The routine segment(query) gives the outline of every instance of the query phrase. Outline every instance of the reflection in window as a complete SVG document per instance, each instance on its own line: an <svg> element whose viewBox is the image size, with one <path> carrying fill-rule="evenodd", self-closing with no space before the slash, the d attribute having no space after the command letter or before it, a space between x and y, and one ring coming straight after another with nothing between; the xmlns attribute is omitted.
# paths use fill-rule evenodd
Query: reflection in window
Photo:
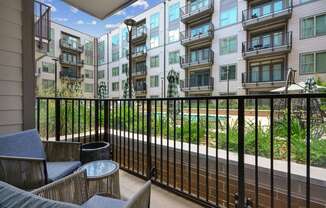
<svg viewBox="0 0 326 208"><path fill-rule="evenodd" d="M221 0L220 3L220 26L225 26L236 23L237 21L237 0Z"/></svg>

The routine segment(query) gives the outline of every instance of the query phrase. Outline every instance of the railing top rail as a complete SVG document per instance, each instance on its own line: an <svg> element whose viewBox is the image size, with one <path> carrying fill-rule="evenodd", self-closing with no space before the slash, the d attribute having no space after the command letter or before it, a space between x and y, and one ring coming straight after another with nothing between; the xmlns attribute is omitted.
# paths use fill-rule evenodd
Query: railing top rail
<svg viewBox="0 0 326 208"><path fill-rule="evenodd" d="M189 7L193 6L191 5L196 5L197 3L197 5L203 2L207 1L207 5L203 5L202 8L205 7L211 6L213 5L213 1L215 0L200 0L193 2L189 2L184 5L185 6L180 7L180 11L182 11L182 14L186 14L189 13Z"/></svg>
<svg viewBox="0 0 326 208"><path fill-rule="evenodd" d="M134 101L141 100L139 101L148 100L183 100L214 100L218 99L221 100L225 100L250 99L269 99L274 98L272 99L293 98L326 98L326 93L314 93L310 94L276 94L254 95L231 95L211 96L195 97L191 97L161 98L142 98L126 99L122 98L116 99L110 99L88 98L78 98L56 97L35 97L38 99L44 99L55 100L59 99L64 100L96 100L107 101L105 100L112 101L121 101L136 100Z"/></svg>

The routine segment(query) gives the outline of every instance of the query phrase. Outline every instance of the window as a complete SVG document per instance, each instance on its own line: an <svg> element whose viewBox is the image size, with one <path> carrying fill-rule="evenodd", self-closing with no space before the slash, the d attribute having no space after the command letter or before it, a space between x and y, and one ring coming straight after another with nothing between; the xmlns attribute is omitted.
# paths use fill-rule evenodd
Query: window
<svg viewBox="0 0 326 208"><path fill-rule="evenodd" d="M318 15L311 17L307 17L302 19L301 22L300 27L301 25L300 33L301 31L301 35L300 35L302 39L315 37L318 36L326 35L326 14L321 14L323 15Z"/></svg>
<svg viewBox="0 0 326 208"><path fill-rule="evenodd" d="M112 62L118 61L119 59L119 34L115 34L117 35L112 36Z"/></svg>
<svg viewBox="0 0 326 208"><path fill-rule="evenodd" d="M50 42L48 55L53 56L55 56L55 33L54 28L51 28L50 33L51 40Z"/></svg>
<svg viewBox="0 0 326 208"><path fill-rule="evenodd" d="M172 51L174 52L169 52L169 64L172 65L170 64L175 64L179 63L179 51Z"/></svg>
<svg viewBox="0 0 326 208"><path fill-rule="evenodd" d="M122 64L122 74L127 74L128 70L128 64Z"/></svg>
<svg viewBox="0 0 326 208"><path fill-rule="evenodd" d="M63 52L62 55L61 60L62 58L62 61L66 63L75 65L77 62L77 56L74 54Z"/></svg>
<svg viewBox="0 0 326 208"><path fill-rule="evenodd" d="M301 74L318 73L325 73L326 71L326 51L322 51L324 52L317 52L302 54L300 56L300 72Z"/></svg>
<svg viewBox="0 0 326 208"><path fill-rule="evenodd" d="M237 0L221 0L220 3L220 26L225 26L236 23L237 21Z"/></svg>
<svg viewBox="0 0 326 208"><path fill-rule="evenodd" d="M42 72L50 73L54 73L54 72L55 68L54 70L55 65L53 63L43 62L42 63Z"/></svg>
<svg viewBox="0 0 326 208"><path fill-rule="evenodd" d="M93 84L85 83L84 86L84 91L88 93L93 93Z"/></svg>
<svg viewBox="0 0 326 208"><path fill-rule="evenodd" d="M126 57L128 56L129 44L128 45L129 38L128 34L128 30L126 27L122 29L122 38L121 36L122 41L121 46L122 44L122 57Z"/></svg>
<svg viewBox="0 0 326 208"><path fill-rule="evenodd" d="M237 36L231 36L233 37L229 37L221 39L220 40L220 55L224 55L226 54L233 53L237 52Z"/></svg>
<svg viewBox="0 0 326 208"><path fill-rule="evenodd" d="M178 41L179 39L179 28L175 28L177 29L170 30L168 33L168 41L169 43Z"/></svg>
<svg viewBox="0 0 326 208"><path fill-rule="evenodd" d="M159 24L160 20L159 22L160 14L158 13L156 13L150 16L150 30L151 30L155 29L159 27Z"/></svg>
<svg viewBox="0 0 326 208"><path fill-rule="evenodd" d="M94 75L93 76L93 71L91 70L85 70L85 78L89 79L93 79Z"/></svg>
<svg viewBox="0 0 326 208"><path fill-rule="evenodd" d="M159 87L159 76L155 75L157 76L150 76L150 86L151 88L158 87Z"/></svg>
<svg viewBox="0 0 326 208"><path fill-rule="evenodd" d="M119 76L119 67L113 67L112 70L112 77Z"/></svg>
<svg viewBox="0 0 326 208"><path fill-rule="evenodd" d="M249 64L249 68L245 78L247 83L248 82L250 83L263 82L280 81L284 80L285 76L284 72L284 60L282 59L275 59L271 60L258 62L252 62Z"/></svg>
<svg viewBox="0 0 326 208"><path fill-rule="evenodd" d="M155 35L151 35L150 40L150 48L154 48L159 46L159 35L157 34Z"/></svg>
<svg viewBox="0 0 326 208"><path fill-rule="evenodd" d="M119 91L119 82L113 82L112 85L112 91Z"/></svg>
<svg viewBox="0 0 326 208"><path fill-rule="evenodd" d="M105 63L105 41L100 41L98 44L98 64L100 65Z"/></svg>
<svg viewBox="0 0 326 208"><path fill-rule="evenodd" d="M191 63L196 62L207 61L211 61L212 56L211 55L211 49L209 48L202 48L200 49L196 49L191 51L190 54L190 61Z"/></svg>
<svg viewBox="0 0 326 208"><path fill-rule="evenodd" d="M55 83L54 80L42 79L42 88L45 89L54 89L55 85L54 87Z"/></svg>
<svg viewBox="0 0 326 208"><path fill-rule="evenodd" d="M150 57L150 67L152 68L159 67L159 55L154 56Z"/></svg>
<svg viewBox="0 0 326 208"><path fill-rule="evenodd" d="M220 68L220 80L236 80L236 64L230 64L232 65L228 65L222 66Z"/></svg>
<svg viewBox="0 0 326 208"><path fill-rule="evenodd" d="M178 21L180 16L180 7L179 3L179 2L172 5L169 6L168 16L169 18L169 22L171 22Z"/></svg>
<svg viewBox="0 0 326 208"><path fill-rule="evenodd" d="M191 37L195 37L203 34L208 34L208 32L210 29L210 25L211 24L208 23L204 24L197 26L191 28L191 34L190 32Z"/></svg>
<svg viewBox="0 0 326 208"><path fill-rule="evenodd" d="M93 42L91 41L87 41L85 44L84 48L85 50L85 64L89 65L93 65ZM100 49L103 50L103 54L104 53L104 49Z"/></svg>
<svg viewBox="0 0 326 208"><path fill-rule="evenodd" d="M98 79L103 79L105 76L105 70L99 70L98 73Z"/></svg>

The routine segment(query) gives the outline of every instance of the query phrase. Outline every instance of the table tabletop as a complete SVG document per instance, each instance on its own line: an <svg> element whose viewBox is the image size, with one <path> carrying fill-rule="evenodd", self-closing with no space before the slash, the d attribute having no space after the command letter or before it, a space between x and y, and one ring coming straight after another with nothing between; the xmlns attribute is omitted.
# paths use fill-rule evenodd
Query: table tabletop
<svg viewBox="0 0 326 208"><path fill-rule="evenodd" d="M88 179L96 179L109 176L110 175L116 172L119 168L119 164L111 160L100 160L96 161L93 161L85 164L78 169L81 170L86 170Z"/></svg>

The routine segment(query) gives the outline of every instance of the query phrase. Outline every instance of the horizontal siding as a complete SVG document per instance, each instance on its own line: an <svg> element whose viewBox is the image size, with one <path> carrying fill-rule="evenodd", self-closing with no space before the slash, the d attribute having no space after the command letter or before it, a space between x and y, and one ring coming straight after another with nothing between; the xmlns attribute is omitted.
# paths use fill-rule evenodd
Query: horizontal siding
<svg viewBox="0 0 326 208"><path fill-rule="evenodd" d="M22 0L0 0L0 28L2 28L0 31L0 100L0 134L3 134L22 130L23 118L22 114L23 110L22 103L22 34Z"/></svg>

